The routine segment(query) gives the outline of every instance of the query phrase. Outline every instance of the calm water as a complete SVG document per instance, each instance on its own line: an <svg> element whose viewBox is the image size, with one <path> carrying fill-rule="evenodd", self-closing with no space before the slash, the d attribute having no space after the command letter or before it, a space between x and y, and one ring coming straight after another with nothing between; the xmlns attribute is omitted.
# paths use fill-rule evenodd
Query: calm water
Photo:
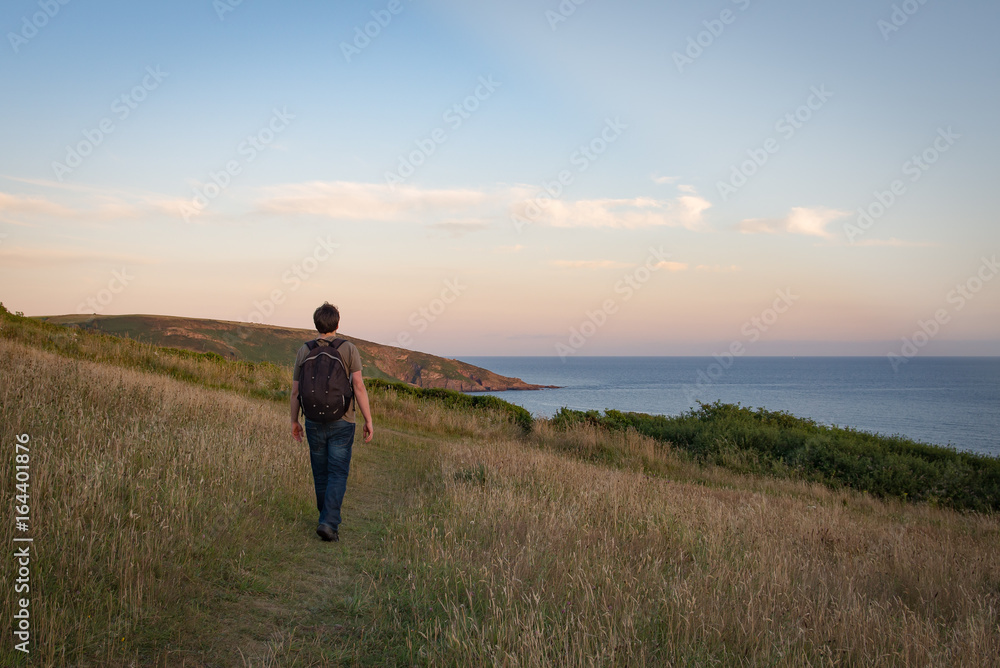
<svg viewBox="0 0 1000 668"><path fill-rule="evenodd" d="M900 434L919 441L1000 456L1000 358L914 358L894 372L885 357L858 357L738 358L724 371L712 358L676 357L567 357L565 362L557 357L467 357L462 360L534 384L559 385L560 389L538 391L490 393L529 409L535 415L550 416L562 406L578 409L611 409L669 415L678 414L696 405L694 401L737 403L747 406L786 411L827 424L848 426L889 435Z"/></svg>

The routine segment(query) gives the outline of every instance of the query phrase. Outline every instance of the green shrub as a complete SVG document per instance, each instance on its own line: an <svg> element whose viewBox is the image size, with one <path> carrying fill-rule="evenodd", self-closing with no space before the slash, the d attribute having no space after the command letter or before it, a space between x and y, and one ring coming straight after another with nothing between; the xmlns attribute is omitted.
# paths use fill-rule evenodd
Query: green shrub
<svg viewBox="0 0 1000 668"><path fill-rule="evenodd" d="M505 415L514 423L521 427L526 433L531 431L533 419L529 411L519 406L510 403L491 395L472 395L450 390L438 388L421 388L399 382L389 381L382 379L365 379L366 387L391 390L400 394L411 396L424 400L433 400L454 408L468 408L482 410L494 410Z"/></svg>
<svg viewBox="0 0 1000 668"><path fill-rule="evenodd" d="M578 411L562 408L551 420L554 426L562 428L575 423L586 422L614 430L634 429L640 433L674 445L701 461L709 462L744 473L757 473L819 481L833 487L850 487L880 496L931 502L966 510L993 511L1000 509L1000 459L918 442L898 436L885 436L848 428L828 427L783 411L771 411L715 402L676 416L664 416L606 410L603 415L597 411Z"/></svg>

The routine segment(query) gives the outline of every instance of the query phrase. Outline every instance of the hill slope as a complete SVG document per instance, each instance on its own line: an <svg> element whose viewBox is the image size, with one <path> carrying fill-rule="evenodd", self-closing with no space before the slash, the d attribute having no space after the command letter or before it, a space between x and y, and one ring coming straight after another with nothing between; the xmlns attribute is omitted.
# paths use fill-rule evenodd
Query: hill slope
<svg viewBox="0 0 1000 668"><path fill-rule="evenodd" d="M316 515L307 448L289 435L285 367L223 359L50 324L7 314L0 303L0 418L10 450L0 461L0 480L21 480L26 528L0 523L0 542L31 537L30 564L0 559L0 580L14 583L19 568L30 569L31 657L15 649L13 632L0 639L1 666L478 666L482 665L775 666L888 665L996 667L1000 656L1000 521L995 513L965 513L793 480L742 474L691 460L678 448L631 430L607 429L591 420L563 423L538 419L528 434L494 407L451 407L438 399L443 392L373 382L370 394L377 427L374 441L354 447L340 543L322 543L314 532ZM21 597L0 598L0 617L13 620Z"/></svg>
<svg viewBox="0 0 1000 668"><path fill-rule="evenodd" d="M316 331L310 330L216 320L154 315L130 315L112 316L90 315L39 316L42 321L127 337L155 345L218 354L228 359L269 363L290 367L297 351L304 341L316 338ZM461 391L537 390L545 387L526 383L520 379L507 377L460 361L339 335L354 343L360 349L365 377L404 381L422 388L442 388Z"/></svg>

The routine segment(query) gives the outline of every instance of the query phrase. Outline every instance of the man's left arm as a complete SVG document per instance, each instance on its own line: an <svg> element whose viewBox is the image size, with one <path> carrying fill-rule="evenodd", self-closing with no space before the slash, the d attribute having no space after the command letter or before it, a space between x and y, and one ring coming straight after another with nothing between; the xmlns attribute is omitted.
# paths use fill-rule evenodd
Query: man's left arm
<svg viewBox="0 0 1000 668"><path fill-rule="evenodd" d="M364 440L366 443L371 441L373 436L374 431L368 396L363 380L361 371L356 371L351 375L352 384L357 405L365 421L363 429Z"/></svg>

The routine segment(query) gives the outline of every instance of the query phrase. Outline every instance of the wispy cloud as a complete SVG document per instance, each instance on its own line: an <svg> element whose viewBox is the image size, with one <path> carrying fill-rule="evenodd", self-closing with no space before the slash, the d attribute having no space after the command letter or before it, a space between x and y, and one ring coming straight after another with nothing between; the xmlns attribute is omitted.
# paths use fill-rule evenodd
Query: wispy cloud
<svg viewBox="0 0 1000 668"><path fill-rule="evenodd" d="M602 269L625 268L634 266L628 263L609 260L555 260L550 263L557 267L571 269Z"/></svg>
<svg viewBox="0 0 1000 668"><path fill-rule="evenodd" d="M68 217L74 215L74 210L42 198L21 196L0 192L0 215L20 214L35 215L62 216Z"/></svg>
<svg viewBox="0 0 1000 668"><path fill-rule="evenodd" d="M741 267L734 265L725 266L717 265L706 265L702 264L695 267L695 270L716 273L727 273L741 271Z"/></svg>
<svg viewBox="0 0 1000 668"><path fill-rule="evenodd" d="M900 240L895 238L887 239L867 239L853 242L852 245L857 246L880 247L935 247L940 244L929 242L921 242Z"/></svg>
<svg viewBox="0 0 1000 668"><path fill-rule="evenodd" d="M101 223L125 219L137 219L163 213L177 215L179 201L154 193L58 182L41 179L29 179L0 175L5 180L27 185L43 195L29 195L0 192L0 219L16 224L24 225L26 219L59 218L78 222Z"/></svg>
<svg viewBox="0 0 1000 668"><path fill-rule="evenodd" d="M5 243L0 251L0 259L4 264L17 265L43 265L54 264L63 265L69 263L120 263L128 265L142 265L157 264L159 260L149 257L135 255L106 253L98 251L82 251L74 249L8 247Z"/></svg>
<svg viewBox="0 0 1000 668"><path fill-rule="evenodd" d="M482 231L489 228L489 224L487 221L478 219L468 219L464 220L446 220L428 225L428 228L434 231L444 233L454 238L460 238L471 232Z"/></svg>
<svg viewBox="0 0 1000 668"><path fill-rule="evenodd" d="M624 262L608 260L553 260L550 264L557 267L569 269L589 269L593 270L608 269L634 268L636 264ZM664 270L670 272L677 272L689 270L689 264L685 263L670 261L661 261L650 267L659 270Z"/></svg>
<svg viewBox="0 0 1000 668"><path fill-rule="evenodd" d="M465 212L489 202L492 195L482 191L467 189L423 189L413 186L398 186L393 189L384 184L337 181L282 185L264 189L264 195L256 204L257 210L264 213L315 215L345 220L402 221L420 220L428 215Z"/></svg>
<svg viewBox="0 0 1000 668"><path fill-rule="evenodd" d="M650 178L653 182L657 184L664 185L671 184L677 181L681 177L673 176L660 176L654 173Z"/></svg>
<svg viewBox="0 0 1000 668"><path fill-rule="evenodd" d="M739 223L738 228L741 232L749 234L795 234L817 236L828 238L832 237L831 233L826 230L826 226L832 221L846 216L850 213L823 207L793 207L786 218L764 219L746 219Z"/></svg>

